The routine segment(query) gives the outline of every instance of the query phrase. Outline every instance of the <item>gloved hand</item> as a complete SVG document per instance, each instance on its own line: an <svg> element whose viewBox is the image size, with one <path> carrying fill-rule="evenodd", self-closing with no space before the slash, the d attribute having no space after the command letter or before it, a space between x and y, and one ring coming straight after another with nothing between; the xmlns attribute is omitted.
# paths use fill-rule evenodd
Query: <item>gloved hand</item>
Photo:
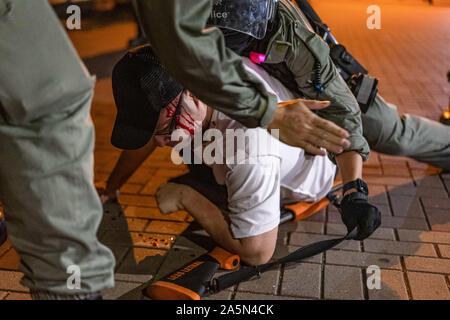
<svg viewBox="0 0 450 320"><path fill-rule="evenodd" d="M368 203L363 193L361 197L356 196L360 192L355 192L345 196L341 202L341 216L344 224L346 225L348 232L352 231L355 227L359 229L354 239L357 240L363 240L369 237L381 224L381 214L378 208Z"/></svg>

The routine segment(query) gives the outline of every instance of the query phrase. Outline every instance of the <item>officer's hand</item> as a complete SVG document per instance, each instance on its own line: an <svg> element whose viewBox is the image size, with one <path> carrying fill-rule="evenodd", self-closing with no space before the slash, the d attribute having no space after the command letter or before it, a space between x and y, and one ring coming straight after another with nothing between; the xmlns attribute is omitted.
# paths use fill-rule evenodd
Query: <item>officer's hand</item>
<svg viewBox="0 0 450 320"><path fill-rule="evenodd" d="M331 152L338 154L342 153L346 148L350 147L350 143L347 139L349 136L348 132L331 122L321 118L310 110L318 110L328 107L330 103L311 100L298 99L281 103L275 113L273 120L267 129L280 129L280 140L285 143L292 146L301 148L310 153L317 155L326 155L326 151L319 148L324 148Z"/></svg>
<svg viewBox="0 0 450 320"><path fill-rule="evenodd" d="M182 202L183 195L189 187L185 185L173 183L168 183L159 187L159 188L156 194L156 200L161 213L165 214L169 214L174 212L179 211L184 209Z"/></svg>
<svg viewBox="0 0 450 320"><path fill-rule="evenodd" d="M347 228L348 232L352 231L356 227L358 230L355 240L363 240L369 237L381 224L381 214L377 207L369 204L367 200L359 199L351 200L348 195L343 198L341 205L341 216L343 221Z"/></svg>

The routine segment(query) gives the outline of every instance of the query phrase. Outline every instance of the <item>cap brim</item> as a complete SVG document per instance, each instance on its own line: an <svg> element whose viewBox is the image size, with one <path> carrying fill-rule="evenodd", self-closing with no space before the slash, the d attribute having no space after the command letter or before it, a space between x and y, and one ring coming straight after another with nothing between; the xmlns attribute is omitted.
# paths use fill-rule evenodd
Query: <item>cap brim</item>
<svg viewBox="0 0 450 320"><path fill-rule="evenodd" d="M149 141L152 137L154 131L154 127L149 126L147 130L140 129L135 126L126 125L118 114L111 137L111 141L112 145L118 148L126 150L134 150L139 149L145 146Z"/></svg>

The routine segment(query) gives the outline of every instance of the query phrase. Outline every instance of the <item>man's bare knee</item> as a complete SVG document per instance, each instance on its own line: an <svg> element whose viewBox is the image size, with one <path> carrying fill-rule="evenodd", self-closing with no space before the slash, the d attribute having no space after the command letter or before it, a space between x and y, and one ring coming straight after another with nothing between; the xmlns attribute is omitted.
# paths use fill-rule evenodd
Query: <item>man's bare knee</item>
<svg viewBox="0 0 450 320"><path fill-rule="evenodd" d="M241 260L247 264L256 266L267 263L273 255L275 249L276 243L278 227L274 229L261 235L252 237L241 239L241 252L239 253Z"/></svg>
<svg viewBox="0 0 450 320"><path fill-rule="evenodd" d="M247 254L242 254L240 255L241 261L249 265L256 266L264 264L269 262L269 261L273 255L274 250L261 250L261 251L249 253Z"/></svg>

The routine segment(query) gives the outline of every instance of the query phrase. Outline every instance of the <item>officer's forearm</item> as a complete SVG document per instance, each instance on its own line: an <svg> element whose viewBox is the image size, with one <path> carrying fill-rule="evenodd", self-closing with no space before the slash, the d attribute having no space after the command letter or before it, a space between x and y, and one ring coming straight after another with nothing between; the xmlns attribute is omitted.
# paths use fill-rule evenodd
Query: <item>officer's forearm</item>
<svg viewBox="0 0 450 320"><path fill-rule="evenodd" d="M346 152L336 156L336 161L340 171L344 184L355 180L362 177L362 170L363 164L362 157L357 152L352 151ZM351 189L347 192L352 192L356 190Z"/></svg>
<svg viewBox="0 0 450 320"><path fill-rule="evenodd" d="M330 107L320 110L319 115L324 118L333 122L340 127L348 131L350 135L348 139L351 143L351 147L346 150L356 152L362 157L364 161L368 159L370 152L369 146L363 135L363 130L362 126L361 113L359 106L354 96L341 76L337 74L337 71L330 59L328 65L323 68L323 73L332 79L328 84L326 90L318 97L322 100L330 100L331 104Z"/></svg>
<svg viewBox="0 0 450 320"><path fill-rule="evenodd" d="M133 0L143 29L155 51L170 73L185 87L195 94L198 98L212 107L224 113L248 127L267 127L270 122L277 107L277 103L275 97L268 94L259 80L245 70L241 58L226 47L222 33L216 28L205 29L205 25L211 11L211 0L179 0L175 1L159 0Z"/></svg>

